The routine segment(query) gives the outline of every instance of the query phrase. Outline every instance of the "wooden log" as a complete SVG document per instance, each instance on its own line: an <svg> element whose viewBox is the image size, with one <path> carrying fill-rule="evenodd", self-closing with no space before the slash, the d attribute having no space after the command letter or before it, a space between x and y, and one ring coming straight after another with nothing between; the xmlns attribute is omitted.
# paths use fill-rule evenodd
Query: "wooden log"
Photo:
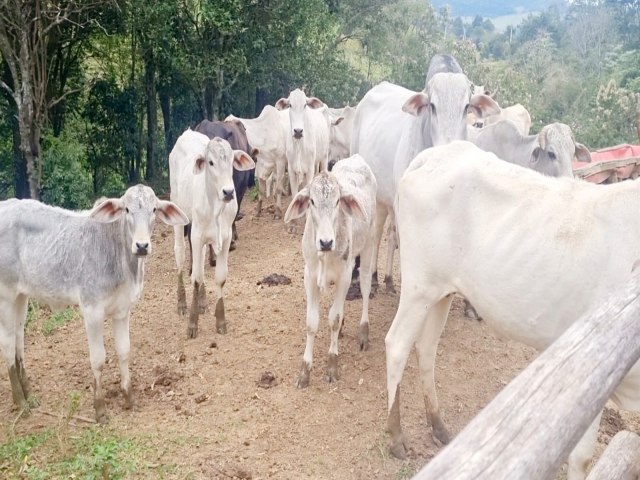
<svg viewBox="0 0 640 480"><path fill-rule="evenodd" d="M636 269L630 281L577 321L504 389L495 399L476 416L460 434L413 478L417 480L484 479L488 480L527 479L552 479L560 467L624 376L640 356L640 287L640 269Z"/></svg>
<svg viewBox="0 0 640 480"><path fill-rule="evenodd" d="M635 433L627 431L619 431L612 439L602 455L587 477L587 480L637 480L640 475L640 437Z"/></svg>
<svg viewBox="0 0 640 480"><path fill-rule="evenodd" d="M584 179L592 175L595 175L608 170L613 170L631 165L637 165L640 161L640 157L631 157L623 159L604 161L590 164L586 166L574 169L573 173L575 177Z"/></svg>

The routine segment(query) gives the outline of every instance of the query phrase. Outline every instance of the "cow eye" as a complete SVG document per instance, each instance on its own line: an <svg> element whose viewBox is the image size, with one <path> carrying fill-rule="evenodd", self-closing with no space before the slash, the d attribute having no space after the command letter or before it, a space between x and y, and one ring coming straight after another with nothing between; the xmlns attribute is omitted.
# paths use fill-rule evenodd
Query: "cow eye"
<svg viewBox="0 0 640 480"><path fill-rule="evenodd" d="M153 209L153 213L154 213L158 210L157 209L155 206Z"/></svg>
<svg viewBox="0 0 640 480"><path fill-rule="evenodd" d="M429 105L431 112L431 114L435 115L436 113L436 108L434 104L432 103L429 104Z"/></svg>
<svg viewBox="0 0 640 480"><path fill-rule="evenodd" d="M213 166L213 161L209 161L209 165L212 166Z"/></svg>
<svg viewBox="0 0 640 480"><path fill-rule="evenodd" d="M464 111L464 115L467 115L470 111L470 106L468 103L465 107Z"/></svg>
<svg viewBox="0 0 640 480"><path fill-rule="evenodd" d="M551 152L548 152L548 156L550 160L555 160L556 158L556 157L555 153Z"/></svg>
<svg viewBox="0 0 640 480"><path fill-rule="evenodd" d="M130 211L128 207L125 208L126 213L130 213Z"/></svg>
<svg viewBox="0 0 640 480"><path fill-rule="evenodd" d="M312 199L310 199L310 202L312 206L315 206L314 200Z"/></svg>
<svg viewBox="0 0 640 480"><path fill-rule="evenodd" d="M336 206L335 204L336 208L339 204L340 200L339 198L336 202Z"/></svg>

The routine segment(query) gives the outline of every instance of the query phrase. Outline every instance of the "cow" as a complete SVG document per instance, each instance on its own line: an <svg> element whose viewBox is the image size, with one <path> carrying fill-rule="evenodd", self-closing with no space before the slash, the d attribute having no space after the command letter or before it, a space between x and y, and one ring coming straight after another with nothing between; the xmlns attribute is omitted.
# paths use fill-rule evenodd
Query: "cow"
<svg viewBox="0 0 640 480"><path fill-rule="evenodd" d="M391 450L397 458L406 455L400 422L399 386L410 350L415 346L424 387L427 412L435 437L445 444L450 440L447 429L440 416L434 381L434 366L438 341L446 321L454 293L460 293L471 301L488 324L502 336L542 350L562 334L573 322L627 282L640 256L640 225L633 202L640 208L640 184L628 182L603 186L571 178L554 178L508 163L468 142L457 141L447 145L425 150L410 165L400 183L396 207L397 211L402 285L398 310L385 339L387 374L389 429L392 437ZM569 480L582 478L595 444L599 415L569 457ZM640 410L640 364L636 364L614 393L612 400L622 408Z"/></svg>
<svg viewBox="0 0 640 480"><path fill-rule="evenodd" d="M373 87L363 98L357 107L352 136L351 153L360 153L372 169L378 183L376 222L376 235L374 249L374 289L377 284L377 264L378 250L386 218L389 214L393 225L393 206L397 184L409 163L418 153L426 148L447 143L453 140L467 138L466 112L471 108L478 117L499 112L499 105L488 96L483 94L471 95L471 84L452 55L435 55L430 62L424 91L415 92L394 84L383 82ZM391 272L387 270L385 280L387 286L393 287ZM389 250L389 257L393 256L393 250Z"/></svg>
<svg viewBox="0 0 640 480"><path fill-rule="evenodd" d="M204 245L211 243L216 257L216 264L214 277L217 301L215 311L217 333L225 334L227 330L224 303L224 287L228 271L228 255L232 234L232 223L236 216L238 208L232 176L234 167L241 172L255 168L255 163L247 153L241 150L233 150L225 139L217 137L210 139L206 135L187 129L177 140L169 156L171 198L185 213L191 222L192 264L191 282L193 286L193 294L187 330L187 338L197 338L199 314L205 312L207 304L204 280ZM177 310L180 315L186 315L187 309L183 273L185 255L184 248L184 226L174 226L174 250L178 274L177 296L178 300Z"/></svg>
<svg viewBox="0 0 640 480"><path fill-rule="evenodd" d="M328 161L330 137L328 116L325 112L327 107L322 101L315 97L308 97L300 88L291 91L287 98L280 98L274 106L279 110L287 110L289 114L289 130L286 136L286 147L287 165L292 196L296 195L301 188L308 184L316 173L328 171Z"/></svg>
<svg viewBox="0 0 640 480"><path fill-rule="evenodd" d="M320 294L329 287L330 282L335 282L335 293L328 317L331 334L328 362L327 377L330 383L338 380L338 336L343 323L345 298L351 281L351 275L356 255L361 255L361 269L365 274L362 283L363 298L362 313L359 331L359 348L366 351L369 344L369 320L368 315L373 239L376 180L371 170L361 156L355 155L337 163L332 172L323 172L314 177L312 181L295 195L285 214L285 223L306 214L306 221L302 241L302 250L305 261L304 280L307 303L307 337L301 370L296 382L298 388L308 387L313 360L313 345L319 322Z"/></svg>
<svg viewBox="0 0 640 480"><path fill-rule="evenodd" d="M531 124L531 116L525 107L519 103L517 104L502 108L500 113L487 116L486 118L479 120L481 126L485 127L494 124L503 120L511 120L517 125L519 132L523 135L529 135Z"/></svg>
<svg viewBox="0 0 640 480"><path fill-rule="evenodd" d="M273 178L275 185L275 206L274 219L281 219L283 213L282 200L287 162L286 153L286 138L289 128L289 111L278 111L274 106L266 105L256 119L239 118L232 115L227 116L225 121L240 121L246 129L247 140L252 147L251 155L256 159L255 175L258 180L258 203L255 215L260 217L264 198L268 197L268 182Z"/></svg>
<svg viewBox="0 0 640 480"><path fill-rule="evenodd" d="M336 109L331 108L327 109L331 126L330 131L329 163L328 170L331 170L332 166L340 159L347 158L350 154L350 150L356 107L347 106L342 108Z"/></svg>
<svg viewBox="0 0 640 480"><path fill-rule="evenodd" d="M88 341L90 362L94 378L94 406L96 419L100 424L107 421L102 375L106 355L103 334L104 322L107 315L113 318L114 341L118 358L126 410L133 407L133 393L129 370L130 341L129 336L129 320L131 308L143 293L144 261L151 252L151 234L156 217L170 225L184 225L189 219L174 203L159 200L151 188L138 184L128 189L121 198L103 199L89 211L75 212L47 205L34 200L8 200L0 202L0 348L7 363L13 399L18 408L27 409L30 387L24 365L24 331L29 297L58 309L71 305L78 305L83 316Z"/></svg>
<svg viewBox="0 0 640 480"><path fill-rule="evenodd" d="M232 149L237 150L242 150L251 156L252 150L247 140L246 130L243 124L238 120L231 120L222 122L218 121L211 121L204 119L195 127L195 131L206 135L211 139L215 137L219 137L228 141ZM255 186L255 169L241 171L234 168L232 176L238 205L238 212L232 224L232 240L230 246L230 251L236 250L235 243L238 238L236 222L242 218L241 209L241 205L244 195L249 187ZM211 266L215 266L215 258L212 245L209 243L209 257Z"/></svg>
<svg viewBox="0 0 640 480"><path fill-rule="evenodd" d="M503 120L478 130L475 134L470 135L470 140L481 149L495 154L500 158L508 162L532 169L544 174L555 177L562 176L573 177L572 161L574 157L581 162L591 162L591 156L587 147L575 141L572 130L568 125L561 123L553 123L542 128L538 135L523 135L518 126L512 120Z"/></svg>

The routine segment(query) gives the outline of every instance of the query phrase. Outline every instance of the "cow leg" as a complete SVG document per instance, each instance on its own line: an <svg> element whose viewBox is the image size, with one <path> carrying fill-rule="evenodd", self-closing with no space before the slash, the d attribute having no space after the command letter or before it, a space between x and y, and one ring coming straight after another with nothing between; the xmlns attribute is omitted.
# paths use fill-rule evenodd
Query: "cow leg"
<svg viewBox="0 0 640 480"><path fill-rule="evenodd" d="M311 269L308 265L305 265L304 276L304 282L307 306L306 309L306 327L307 332L306 339L306 343L300 373L295 383L297 388L306 388L310 380L310 374L313 363L313 351L315 336L317 332L319 323L320 291L317 282L317 277L315 269Z"/></svg>
<svg viewBox="0 0 640 480"><path fill-rule="evenodd" d="M384 281L387 292L395 294L396 292L393 280L393 264L395 251L398 246L397 237L397 232L394 215L391 212L389 226L387 232L388 244L386 265Z"/></svg>
<svg viewBox="0 0 640 480"><path fill-rule="evenodd" d="M177 310L179 315L186 315L187 310L186 301L186 295L183 278L183 272L185 256L184 241L184 226L174 226L174 252L178 274L177 297Z"/></svg>
<svg viewBox="0 0 640 480"><path fill-rule="evenodd" d="M587 429L570 454L568 460L567 480L582 480L586 477L586 473L596 446L602 411L600 411L594 420Z"/></svg>
<svg viewBox="0 0 640 480"><path fill-rule="evenodd" d="M276 165L275 179L276 183L275 188L275 195L276 199L274 215L274 219L277 220L281 219L283 216L283 212L282 199L283 193L285 172L286 166L284 162L277 162Z"/></svg>
<svg viewBox="0 0 640 480"><path fill-rule="evenodd" d="M19 295L16 300L15 309L16 307L16 328L15 332L16 344L16 367L18 375L22 388L24 398L28 400L30 395L30 383L28 379L24 365L24 347L25 325L28 308L28 297L25 295Z"/></svg>
<svg viewBox="0 0 640 480"><path fill-rule="evenodd" d="M104 321L104 313L97 309L84 307L82 310L88 342L91 368L94 376L94 406L97 421L103 424L107 422L106 408L105 403L105 394L102 387L102 373L106 356L105 352L103 331Z"/></svg>
<svg viewBox="0 0 640 480"><path fill-rule="evenodd" d="M215 267L216 265L216 258L214 250L212 244L208 244L209 262L209 264L211 267Z"/></svg>
<svg viewBox="0 0 640 480"><path fill-rule="evenodd" d="M7 365L11 387L13 400L16 405L22 410L28 410L27 396L24 391L18 370L17 359L17 351L16 347L17 339L16 328L18 324L16 317L17 308L14 301L3 298L0 302L0 311L2 316L0 319L0 350L5 359Z"/></svg>
<svg viewBox="0 0 640 480"><path fill-rule="evenodd" d="M129 366L130 344L129 315L128 310L113 317L113 325L114 343L118 358L121 380L121 390L124 396L125 402L125 409L133 409L133 391L130 378Z"/></svg>
<svg viewBox="0 0 640 480"><path fill-rule="evenodd" d="M360 255L361 261L360 269L362 273L360 276L360 283L362 295L362 311L359 329L359 347L361 351L366 351L369 347L369 313L368 315L371 286L371 278L373 250L373 242L371 238L368 238L365 247Z"/></svg>
<svg viewBox="0 0 640 480"><path fill-rule="evenodd" d="M267 184L266 179L258 177L258 197L256 211L255 216L260 218L261 214L263 205L263 200L266 196L267 190Z"/></svg>
<svg viewBox="0 0 640 480"><path fill-rule="evenodd" d="M214 279L216 291L216 298L217 298L215 310L216 328L217 333L226 335L227 331L224 302L224 285L225 285L228 273L228 255L230 240L228 237L223 243L221 250L218 256Z"/></svg>
<svg viewBox="0 0 640 480"><path fill-rule="evenodd" d="M434 437L443 444L449 443L450 436L440 416L435 383L435 361L438 343L444 327L452 301L454 295L449 295L428 309L426 322L415 345L421 377L425 393L425 405L427 417L431 424Z"/></svg>
<svg viewBox="0 0 640 480"><path fill-rule="evenodd" d="M386 221L388 213L387 207L377 202L376 207L375 232L373 249L372 268L373 272L371 285L373 294L377 293L378 283L378 274L377 270L379 249L382 236L384 229L384 225Z"/></svg>
<svg viewBox="0 0 640 480"><path fill-rule="evenodd" d="M200 299L203 294L199 291L204 288L204 263L205 247L199 234L196 241L192 236L193 246L193 264L194 268L192 273L191 280L193 287L193 293L187 330L187 338L196 338L198 333L198 326L200 311ZM216 265L216 272L218 267Z"/></svg>
<svg viewBox="0 0 640 480"><path fill-rule="evenodd" d="M344 308L345 298L351 282L351 265L349 262L344 268L336 282L334 301L329 311L329 315L328 319L330 330L330 345L328 357L327 379L329 383L335 383L338 379L338 339L340 330L341 330L344 318Z"/></svg>
<svg viewBox="0 0 640 480"><path fill-rule="evenodd" d="M409 354L422 330L427 317L426 306L436 303L438 297L434 292L426 291L423 283L420 278L418 282L413 282L414 288L403 288L397 312L390 328L385 338L388 398L388 430L391 436L390 452L397 458L406 458L405 442L401 427L399 403L399 387Z"/></svg>

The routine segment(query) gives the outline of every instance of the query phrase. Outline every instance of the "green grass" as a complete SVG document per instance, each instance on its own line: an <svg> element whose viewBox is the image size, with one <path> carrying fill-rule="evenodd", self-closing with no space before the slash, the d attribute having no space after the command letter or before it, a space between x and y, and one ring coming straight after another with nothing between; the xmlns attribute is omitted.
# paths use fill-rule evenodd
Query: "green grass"
<svg viewBox="0 0 640 480"><path fill-rule="evenodd" d="M49 336L59 327L66 324L76 320L80 319L80 313L75 309L67 308L61 311L53 313L49 318L44 321L42 327L41 331L44 336Z"/></svg>
<svg viewBox="0 0 640 480"><path fill-rule="evenodd" d="M25 328L34 323L38 318L42 309L42 308L38 301L30 299L28 302L28 306L26 323Z"/></svg>
<svg viewBox="0 0 640 480"><path fill-rule="evenodd" d="M407 464L405 464L396 472L396 476L397 480L403 480L412 478L417 472L415 468Z"/></svg>
<svg viewBox="0 0 640 480"><path fill-rule="evenodd" d="M0 446L0 477L8 479L25 479L29 480L50 479L67 479L71 478L89 480L126 478L135 472L143 472L146 466L137 459L144 450L143 446L130 439L121 437L101 427L89 427L81 431L65 432L60 437L58 429L50 428L18 438L15 438Z"/></svg>

